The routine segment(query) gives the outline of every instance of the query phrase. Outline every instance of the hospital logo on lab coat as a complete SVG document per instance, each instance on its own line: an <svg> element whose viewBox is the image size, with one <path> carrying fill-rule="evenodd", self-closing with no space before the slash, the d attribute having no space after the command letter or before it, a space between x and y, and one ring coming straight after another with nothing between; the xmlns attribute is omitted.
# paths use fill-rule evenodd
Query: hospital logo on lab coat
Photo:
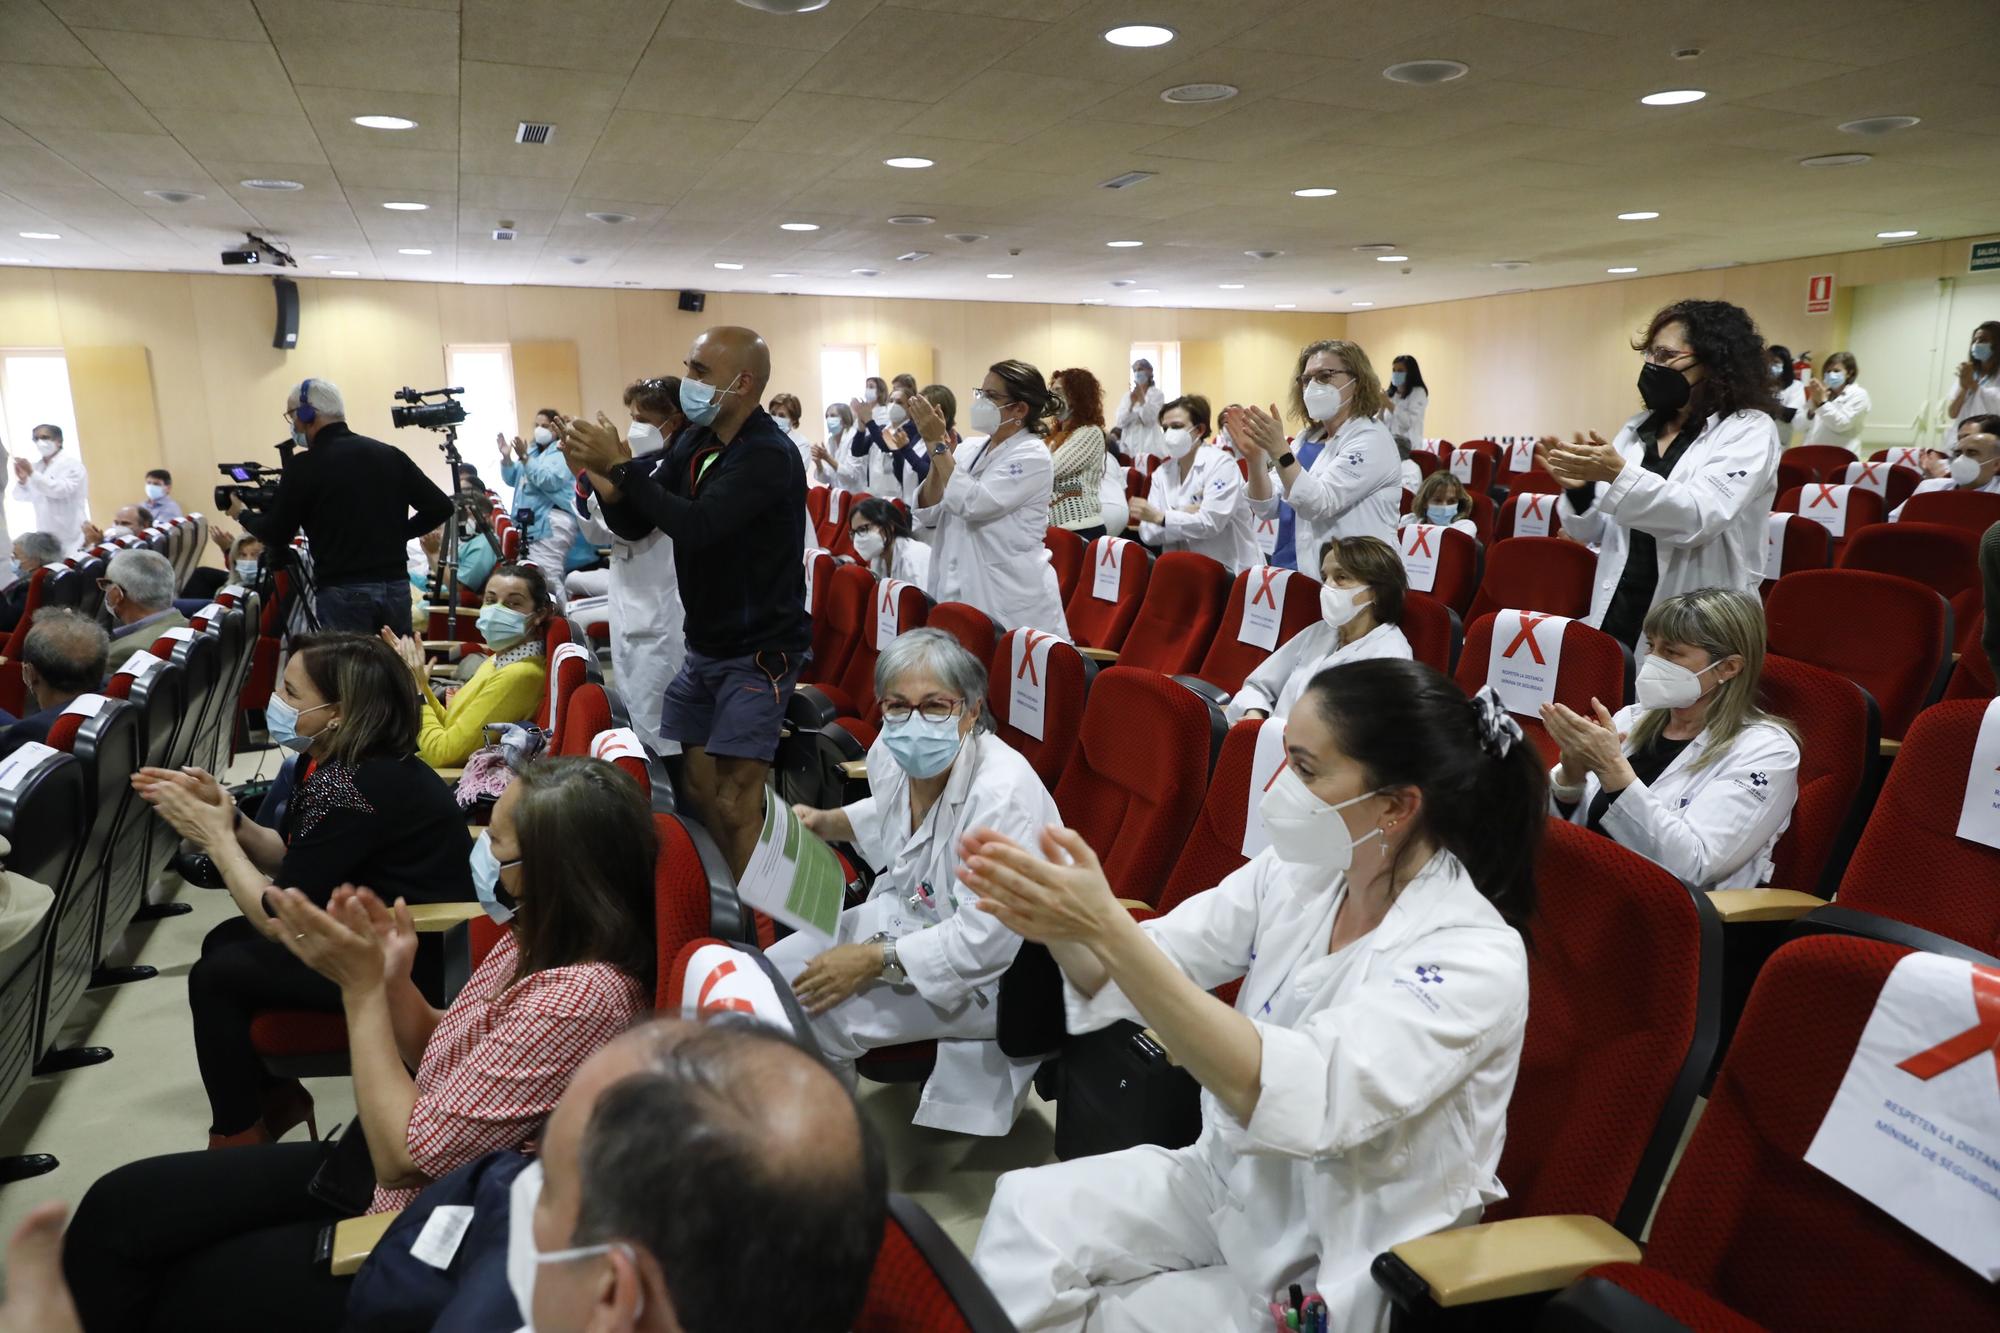
<svg viewBox="0 0 2000 1333"><path fill-rule="evenodd" d="M1415 971L1419 981L1428 984L1432 983L1441 984L1443 980L1442 970L1434 965L1417 965Z"/></svg>

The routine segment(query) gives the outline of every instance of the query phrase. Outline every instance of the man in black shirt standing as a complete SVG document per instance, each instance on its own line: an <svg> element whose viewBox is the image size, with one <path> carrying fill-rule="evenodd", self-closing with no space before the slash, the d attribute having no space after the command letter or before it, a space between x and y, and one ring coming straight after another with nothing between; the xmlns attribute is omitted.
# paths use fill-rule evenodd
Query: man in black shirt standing
<svg viewBox="0 0 2000 1333"><path fill-rule="evenodd" d="M699 334L686 361L678 397L688 423L661 454L636 459L609 421L570 420L565 427L565 455L595 490L606 527L631 542L658 530L673 539L676 573L685 610L686 661L665 692L661 734L684 746L686 795L740 877L762 828L766 784L786 708L812 640L803 579L805 475L798 451L785 432L761 406L770 375L769 348L755 331L720 326Z"/></svg>
<svg viewBox="0 0 2000 1333"><path fill-rule="evenodd" d="M353 432L346 423L341 392L329 380L307 379L289 393L285 416L299 450L284 469L273 505L263 513L249 512L233 496L228 512L272 551L284 551L302 527L310 544L317 619L324 630L374 634L385 626L401 637L411 635L411 592L405 556L407 541L436 529L452 516L452 502L401 449Z"/></svg>

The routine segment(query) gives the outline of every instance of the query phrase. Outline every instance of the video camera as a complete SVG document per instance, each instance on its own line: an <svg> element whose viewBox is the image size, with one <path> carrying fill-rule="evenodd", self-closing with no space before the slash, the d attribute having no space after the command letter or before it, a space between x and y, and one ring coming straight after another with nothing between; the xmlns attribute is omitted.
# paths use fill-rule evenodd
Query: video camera
<svg viewBox="0 0 2000 1333"><path fill-rule="evenodd" d="M467 419L467 411L455 396L464 393L463 388L442 388L420 392L406 386L396 392L395 398L404 405L391 408L392 425L396 428L420 427L433 430L444 430L454 427Z"/></svg>
<svg viewBox="0 0 2000 1333"><path fill-rule="evenodd" d="M218 470L235 484L218 485L213 492L217 509L227 510L233 497L240 500L245 508L254 512L265 510L274 502L278 489L277 477L282 470L251 462L218 465Z"/></svg>

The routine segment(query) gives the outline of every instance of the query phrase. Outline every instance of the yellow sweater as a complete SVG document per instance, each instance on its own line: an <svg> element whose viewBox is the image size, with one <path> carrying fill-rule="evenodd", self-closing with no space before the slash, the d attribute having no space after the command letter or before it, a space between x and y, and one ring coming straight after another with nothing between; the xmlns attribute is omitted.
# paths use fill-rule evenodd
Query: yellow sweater
<svg viewBox="0 0 2000 1333"><path fill-rule="evenodd" d="M455 693L447 709L425 685L419 740L419 756L433 768L461 767L484 742L484 726L490 723L518 723L533 718L546 685L546 663L536 656L495 670L493 657L482 662L471 679Z"/></svg>

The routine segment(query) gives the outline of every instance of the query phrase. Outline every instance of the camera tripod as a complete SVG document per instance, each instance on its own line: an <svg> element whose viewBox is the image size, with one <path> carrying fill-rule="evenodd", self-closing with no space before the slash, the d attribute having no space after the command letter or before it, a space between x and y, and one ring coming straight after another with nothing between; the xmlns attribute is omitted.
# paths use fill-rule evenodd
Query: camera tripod
<svg viewBox="0 0 2000 1333"><path fill-rule="evenodd" d="M440 539L437 567L427 591L433 605L443 605L446 610L447 638L455 640L458 636L459 598L458 567L462 528L462 459L456 446L457 428L455 424L442 427L443 439L439 446L444 454L449 472L453 511Z"/></svg>

